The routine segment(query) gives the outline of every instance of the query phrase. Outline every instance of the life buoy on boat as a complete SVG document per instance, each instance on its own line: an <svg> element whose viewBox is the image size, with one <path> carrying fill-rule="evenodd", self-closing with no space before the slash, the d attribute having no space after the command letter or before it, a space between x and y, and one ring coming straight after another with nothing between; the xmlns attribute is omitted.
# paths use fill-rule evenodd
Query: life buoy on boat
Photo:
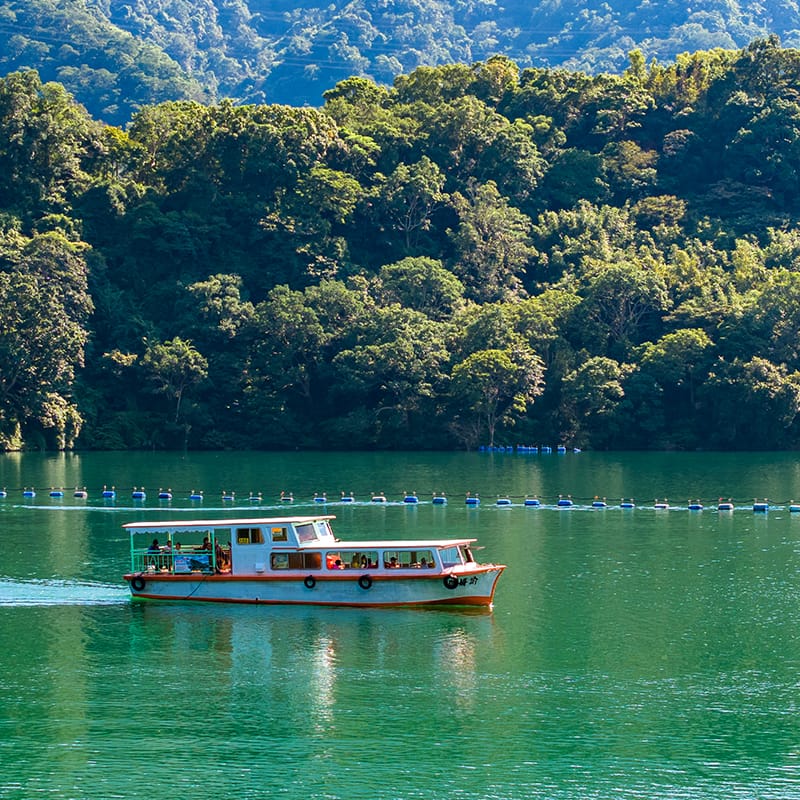
<svg viewBox="0 0 800 800"><path fill-rule="evenodd" d="M137 576L131 579L131 587L134 591L141 592L145 587L145 580L141 576Z"/></svg>
<svg viewBox="0 0 800 800"><path fill-rule="evenodd" d="M358 582L359 586L363 589L366 590L370 589L373 583L372 579L370 575L364 574L359 577Z"/></svg>
<svg viewBox="0 0 800 800"><path fill-rule="evenodd" d="M443 583L446 588L452 590L456 588L459 583L458 578L453 575L448 575L443 578Z"/></svg>
<svg viewBox="0 0 800 800"><path fill-rule="evenodd" d="M316 584L316 580L313 575L308 575L303 581L305 586L309 589L313 589Z"/></svg>

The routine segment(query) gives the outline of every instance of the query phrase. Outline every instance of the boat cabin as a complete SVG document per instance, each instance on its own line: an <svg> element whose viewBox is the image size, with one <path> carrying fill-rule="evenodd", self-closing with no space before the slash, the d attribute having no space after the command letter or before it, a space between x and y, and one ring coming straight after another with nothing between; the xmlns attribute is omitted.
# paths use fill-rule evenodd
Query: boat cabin
<svg viewBox="0 0 800 800"><path fill-rule="evenodd" d="M178 575L194 573L226 575L280 575L295 571L306 573L350 571L368 572L377 571L441 570L475 563L470 547L474 539L413 541L343 542L336 539L330 527L331 515L310 517L303 516L256 519L216 520L129 523L124 526L131 536L131 573Z"/></svg>

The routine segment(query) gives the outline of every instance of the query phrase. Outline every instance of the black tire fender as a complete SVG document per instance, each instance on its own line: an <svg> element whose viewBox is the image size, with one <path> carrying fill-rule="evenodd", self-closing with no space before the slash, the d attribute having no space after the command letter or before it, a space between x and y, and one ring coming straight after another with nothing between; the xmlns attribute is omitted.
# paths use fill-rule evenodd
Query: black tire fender
<svg viewBox="0 0 800 800"><path fill-rule="evenodd" d="M452 590L456 588L459 584L458 578L451 574L444 577L443 582L444 585L447 589Z"/></svg>
<svg viewBox="0 0 800 800"><path fill-rule="evenodd" d="M358 585L364 590L368 590L372 587L373 581L370 575L364 574L359 577L358 581Z"/></svg>
<svg viewBox="0 0 800 800"><path fill-rule="evenodd" d="M316 578L312 575L308 575L303 582L307 589L313 589L316 584Z"/></svg>
<svg viewBox="0 0 800 800"><path fill-rule="evenodd" d="M141 592L145 587L145 580L140 576L136 576L130 580L130 584L132 589L137 592Z"/></svg>

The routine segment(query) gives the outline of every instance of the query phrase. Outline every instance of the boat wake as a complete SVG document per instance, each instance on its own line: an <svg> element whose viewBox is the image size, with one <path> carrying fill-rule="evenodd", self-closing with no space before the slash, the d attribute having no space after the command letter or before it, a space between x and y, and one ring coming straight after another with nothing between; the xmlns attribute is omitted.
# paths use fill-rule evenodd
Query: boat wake
<svg viewBox="0 0 800 800"><path fill-rule="evenodd" d="M19 606L105 605L110 605L128 602L131 596L126 587L110 584L61 580L30 580L26 581L0 577L0 607Z"/></svg>

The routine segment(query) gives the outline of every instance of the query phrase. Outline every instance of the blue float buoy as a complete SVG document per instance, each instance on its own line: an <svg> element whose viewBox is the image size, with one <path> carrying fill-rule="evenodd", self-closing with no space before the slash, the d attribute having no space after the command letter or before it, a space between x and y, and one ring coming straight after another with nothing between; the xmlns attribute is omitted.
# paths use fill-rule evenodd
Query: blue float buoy
<svg viewBox="0 0 800 800"><path fill-rule="evenodd" d="M102 493L102 497L106 499L111 499L115 498L116 494L114 487L108 489L104 485Z"/></svg>
<svg viewBox="0 0 800 800"><path fill-rule="evenodd" d="M560 495L557 504L558 508L568 508L573 506L573 501L569 497L565 498Z"/></svg>
<svg viewBox="0 0 800 800"><path fill-rule="evenodd" d="M29 488L24 488L22 493L23 497L30 498L32 498L36 496L36 492L33 488L27 489Z"/></svg>
<svg viewBox="0 0 800 800"><path fill-rule="evenodd" d="M323 494L318 494L314 495L313 500L316 503L325 503L327 502L327 498L324 492Z"/></svg>
<svg viewBox="0 0 800 800"><path fill-rule="evenodd" d="M480 498L476 495L467 494L465 500L465 504L471 506L476 506L480 504Z"/></svg>
<svg viewBox="0 0 800 800"><path fill-rule="evenodd" d="M592 503L592 508L607 508L607 503L604 499L600 501L600 499L596 497Z"/></svg>
<svg viewBox="0 0 800 800"><path fill-rule="evenodd" d="M498 506L508 506L512 505L510 498L504 497L498 497L496 504Z"/></svg>
<svg viewBox="0 0 800 800"><path fill-rule="evenodd" d="M63 490L57 489L51 489L50 493L49 491L49 496L52 498L63 498L64 494Z"/></svg>
<svg viewBox="0 0 800 800"><path fill-rule="evenodd" d="M376 494L371 497L371 503L385 503L387 502L385 494Z"/></svg>
<svg viewBox="0 0 800 800"><path fill-rule="evenodd" d="M222 501L225 502L234 502L235 498L235 492L227 493L223 490L222 497Z"/></svg>
<svg viewBox="0 0 800 800"><path fill-rule="evenodd" d="M414 504L418 503L418 499L415 493L404 495L403 502L407 504Z"/></svg>
<svg viewBox="0 0 800 800"><path fill-rule="evenodd" d="M539 499L535 497L531 498L525 497L524 501L524 505L530 507L540 507L541 503Z"/></svg>
<svg viewBox="0 0 800 800"><path fill-rule="evenodd" d="M733 502L729 499L728 501L723 501L721 498L717 506L718 511L734 511L734 506Z"/></svg>
<svg viewBox="0 0 800 800"><path fill-rule="evenodd" d="M160 489L157 496L161 500L171 500L173 496L171 490L164 490Z"/></svg>
<svg viewBox="0 0 800 800"><path fill-rule="evenodd" d="M754 501L753 506L753 511L761 513L767 512L769 509L769 505L766 499L763 501Z"/></svg>
<svg viewBox="0 0 800 800"><path fill-rule="evenodd" d="M634 509L635 507L634 501L631 499L625 500L627 499L622 499L620 503L620 508L625 509Z"/></svg>
<svg viewBox="0 0 800 800"><path fill-rule="evenodd" d="M282 490L280 497L280 501L283 503L290 503L294 501L294 498L292 493L285 494Z"/></svg>
<svg viewBox="0 0 800 800"><path fill-rule="evenodd" d="M190 494L189 499L192 501L202 501L203 499L203 493L201 492L195 492L193 489Z"/></svg>
<svg viewBox="0 0 800 800"><path fill-rule="evenodd" d="M703 504L699 500L695 500L688 504L688 509L692 511L699 511L703 510Z"/></svg>
<svg viewBox="0 0 800 800"><path fill-rule="evenodd" d="M82 499L86 499L88 497L88 493L84 486L84 489L80 489L76 488L73 494L74 498Z"/></svg>
<svg viewBox="0 0 800 800"><path fill-rule="evenodd" d="M140 490L134 487L132 494L132 499L137 500L143 500L147 497L143 486Z"/></svg>
<svg viewBox="0 0 800 800"><path fill-rule="evenodd" d="M443 505L447 504L447 497L443 494L434 494L431 502L435 505Z"/></svg>

